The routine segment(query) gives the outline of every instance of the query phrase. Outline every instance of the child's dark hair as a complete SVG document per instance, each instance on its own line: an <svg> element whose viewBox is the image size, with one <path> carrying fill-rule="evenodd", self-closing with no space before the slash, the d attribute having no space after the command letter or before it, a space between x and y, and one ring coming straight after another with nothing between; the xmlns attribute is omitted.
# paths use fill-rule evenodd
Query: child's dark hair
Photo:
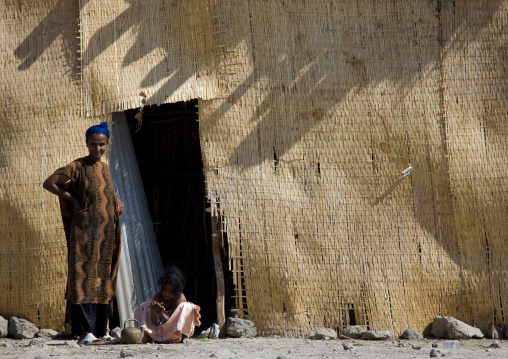
<svg viewBox="0 0 508 359"><path fill-rule="evenodd" d="M168 266L162 276L159 278L158 282L161 292L168 283L171 287L174 295L178 298L183 291L185 287L186 281L182 273L178 267L174 266Z"/></svg>

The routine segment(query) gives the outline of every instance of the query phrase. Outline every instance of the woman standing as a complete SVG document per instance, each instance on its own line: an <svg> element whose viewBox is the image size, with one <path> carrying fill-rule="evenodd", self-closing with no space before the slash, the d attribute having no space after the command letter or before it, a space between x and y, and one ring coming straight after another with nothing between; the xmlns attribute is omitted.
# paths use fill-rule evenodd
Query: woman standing
<svg viewBox="0 0 508 359"><path fill-rule="evenodd" d="M43 187L60 198L60 205L68 249L68 275L66 293L66 298L71 307L72 334L79 337L78 344L101 344L108 338L107 329L109 314L109 304L114 295L121 246L120 231L118 220L124 209L123 203L115 194L108 165L100 160L108 145L110 134L107 122L103 122L99 125L90 127L86 132L86 144L89 153L87 157L80 158L57 170L44 182Z"/></svg>

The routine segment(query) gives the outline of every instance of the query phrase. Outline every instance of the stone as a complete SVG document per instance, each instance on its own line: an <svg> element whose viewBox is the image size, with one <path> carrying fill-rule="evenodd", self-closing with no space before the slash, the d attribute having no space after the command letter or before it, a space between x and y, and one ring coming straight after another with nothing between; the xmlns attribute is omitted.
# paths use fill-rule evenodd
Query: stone
<svg viewBox="0 0 508 359"><path fill-rule="evenodd" d="M121 328L119 327L115 327L114 329L110 331L110 336L118 340L121 340Z"/></svg>
<svg viewBox="0 0 508 359"><path fill-rule="evenodd" d="M202 331L201 332L198 336L198 338L202 339L204 338L208 338L210 334L211 328L212 327L208 328Z"/></svg>
<svg viewBox="0 0 508 359"><path fill-rule="evenodd" d="M437 348L438 347L438 343L432 343L432 348Z"/></svg>
<svg viewBox="0 0 508 359"><path fill-rule="evenodd" d="M59 333L57 331L50 329L42 329L38 331L35 336L38 338L43 338L47 340L53 339L57 339L59 337Z"/></svg>
<svg viewBox="0 0 508 359"><path fill-rule="evenodd" d="M211 339L215 339L219 338L220 332L220 328L218 324L216 323L214 323L211 328L209 335L210 340Z"/></svg>
<svg viewBox="0 0 508 359"><path fill-rule="evenodd" d="M1 316L0 317L0 338L3 338L7 336L8 334L8 323L9 321Z"/></svg>
<svg viewBox="0 0 508 359"><path fill-rule="evenodd" d="M362 339L367 340L385 340L390 339L391 335L391 331L367 331L363 333L362 334Z"/></svg>
<svg viewBox="0 0 508 359"><path fill-rule="evenodd" d="M120 353L120 355L122 358L125 357L130 357L134 356L134 352L132 350L126 349L122 349Z"/></svg>
<svg viewBox="0 0 508 359"><path fill-rule="evenodd" d="M225 329L227 334L232 337L238 338L239 337L244 337L249 338L254 337L258 334L254 323L248 319L234 318L228 317L226 321Z"/></svg>
<svg viewBox="0 0 508 359"><path fill-rule="evenodd" d="M218 324L214 323L213 325L200 333L198 337L200 338L204 338L217 339L219 336L220 332L220 328Z"/></svg>
<svg viewBox="0 0 508 359"><path fill-rule="evenodd" d="M447 316L443 317L439 316L436 316L432 324L432 328L430 332L434 337L450 339L460 339L483 338L484 336L482 332L479 328L473 327L463 322L452 317Z"/></svg>
<svg viewBox="0 0 508 359"><path fill-rule="evenodd" d="M33 323L23 318L11 317L9 320L8 331L9 335L17 339L34 339L35 335L39 330Z"/></svg>
<svg viewBox="0 0 508 359"><path fill-rule="evenodd" d="M432 349L429 354L431 358L436 357L442 356L441 355L441 354L440 350L436 349Z"/></svg>
<svg viewBox="0 0 508 359"><path fill-rule="evenodd" d="M45 348L47 347L46 340L43 338L33 338L35 339L31 339L29 343L29 346L34 347L32 346L42 347L40 348Z"/></svg>
<svg viewBox="0 0 508 359"><path fill-rule="evenodd" d="M490 344L492 345L488 346L491 348L500 348L500 343L496 341Z"/></svg>
<svg viewBox="0 0 508 359"><path fill-rule="evenodd" d="M423 340L424 338L423 334L416 331L412 329L406 329L400 337L400 339L417 340Z"/></svg>
<svg viewBox="0 0 508 359"><path fill-rule="evenodd" d="M11 344L9 343L3 343L0 345L1 347L10 348L11 346Z"/></svg>
<svg viewBox="0 0 508 359"><path fill-rule="evenodd" d="M315 333L313 337L313 339L318 340L324 340L335 339L337 338L337 334L335 330L330 328L319 328Z"/></svg>
<svg viewBox="0 0 508 359"><path fill-rule="evenodd" d="M277 358L275 359L287 359L287 357L283 356L277 356Z"/></svg>
<svg viewBox="0 0 508 359"><path fill-rule="evenodd" d="M363 333L367 331L368 331L366 327L359 325L355 325L353 326L349 326L343 329L342 334L343 335L349 338L354 339L361 339Z"/></svg>
<svg viewBox="0 0 508 359"><path fill-rule="evenodd" d="M354 349L354 345L351 343L347 342L343 342L342 345L345 351L346 350L350 350Z"/></svg>
<svg viewBox="0 0 508 359"><path fill-rule="evenodd" d="M33 359L43 359L42 355L37 355L33 357L35 358Z"/></svg>
<svg viewBox="0 0 508 359"><path fill-rule="evenodd" d="M417 350L421 350L421 346L414 344L412 345L412 349Z"/></svg>
<svg viewBox="0 0 508 359"><path fill-rule="evenodd" d="M482 330L482 334L483 333L485 338L492 339L504 339L503 328L498 326L494 326L493 331L491 327L487 330Z"/></svg>

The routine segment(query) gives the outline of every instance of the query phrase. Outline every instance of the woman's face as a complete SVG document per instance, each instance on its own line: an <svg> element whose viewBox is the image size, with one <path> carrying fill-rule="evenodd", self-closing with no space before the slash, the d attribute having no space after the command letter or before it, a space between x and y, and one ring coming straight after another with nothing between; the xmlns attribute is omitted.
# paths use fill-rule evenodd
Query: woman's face
<svg viewBox="0 0 508 359"><path fill-rule="evenodd" d="M106 135L102 133L96 133L91 134L86 143L87 147L89 151L89 155L95 160L99 160L105 152L108 144L108 139Z"/></svg>
<svg viewBox="0 0 508 359"><path fill-rule="evenodd" d="M161 293L163 297L166 301L174 299L175 296L173 292L173 289L170 284L166 284L163 289Z"/></svg>

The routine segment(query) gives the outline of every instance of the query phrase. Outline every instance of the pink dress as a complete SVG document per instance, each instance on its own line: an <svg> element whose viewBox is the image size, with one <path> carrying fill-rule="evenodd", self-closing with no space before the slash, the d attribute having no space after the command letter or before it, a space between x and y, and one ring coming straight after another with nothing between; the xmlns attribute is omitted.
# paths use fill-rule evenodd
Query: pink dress
<svg viewBox="0 0 508 359"><path fill-rule="evenodd" d="M164 342L179 343L182 339L182 334L183 334L190 338L193 335L195 326L200 326L200 307L190 302L184 302L179 304L178 306L166 322L161 321L158 323L154 323L152 319L152 310L150 307L152 300L151 298L140 305L138 309L135 311L134 318L139 321L140 326L145 326L152 340L163 343ZM164 312L168 315L169 315L169 312Z"/></svg>

